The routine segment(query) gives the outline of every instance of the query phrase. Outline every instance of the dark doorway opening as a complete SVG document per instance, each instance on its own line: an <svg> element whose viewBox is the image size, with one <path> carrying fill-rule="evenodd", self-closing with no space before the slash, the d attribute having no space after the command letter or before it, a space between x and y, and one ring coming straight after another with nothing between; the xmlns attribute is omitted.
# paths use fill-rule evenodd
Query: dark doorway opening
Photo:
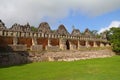
<svg viewBox="0 0 120 80"><path fill-rule="evenodd" d="M70 44L68 40L66 42L66 49L69 50L70 48Z"/></svg>

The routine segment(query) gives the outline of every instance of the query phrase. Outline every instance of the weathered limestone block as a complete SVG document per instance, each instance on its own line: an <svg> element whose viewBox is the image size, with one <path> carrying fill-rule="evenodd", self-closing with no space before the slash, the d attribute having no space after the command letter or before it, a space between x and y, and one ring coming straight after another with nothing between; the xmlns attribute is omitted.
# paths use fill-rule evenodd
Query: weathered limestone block
<svg viewBox="0 0 120 80"><path fill-rule="evenodd" d="M88 41L86 41L86 45L85 45L87 48L91 46L90 45Z"/></svg>
<svg viewBox="0 0 120 80"><path fill-rule="evenodd" d="M110 44L108 43L107 42L106 47L110 47Z"/></svg>
<svg viewBox="0 0 120 80"><path fill-rule="evenodd" d="M27 51L27 45L9 45L12 49L14 51Z"/></svg>
<svg viewBox="0 0 120 80"><path fill-rule="evenodd" d="M46 50L49 51L59 51L60 50L59 46L46 46Z"/></svg>
<svg viewBox="0 0 120 80"><path fill-rule="evenodd" d="M93 42L93 47L98 47L96 42Z"/></svg>
<svg viewBox="0 0 120 80"><path fill-rule="evenodd" d="M66 50L66 45L62 44L60 44L60 49L62 50Z"/></svg>
<svg viewBox="0 0 120 80"><path fill-rule="evenodd" d="M31 51L42 51L43 50L43 46L41 45L32 45L31 47Z"/></svg>
<svg viewBox="0 0 120 80"><path fill-rule="evenodd" d="M39 32L37 37L41 37L41 34Z"/></svg>
<svg viewBox="0 0 120 80"><path fill-rule="evenodd" d="M34 37L37 37L37 33L34 33Z"/></svg>
<svg viewBox="0 0 120 80"><path fill-rule="evenodd" d="M102 43L100 43L100 47L104 47L106 46Z"/></svg>
<svg viewBox="0 0 120 80"><path fill-rule="evenodd" d="M45 35L46 34L42 33L41 37L45 37Z"/></svg>
<svg viewBox="0 0 120 80"><path fill-rule="evenodd" d="M48 46L51 46L51 41L52 40L48 39Z"/></svg>
<svg viewBox="0 0 120 80"><path fill-rule="evenodd" d="M43 37L47 38L48 36L48 34L44 34L46 35Z"/></svg>
<svg viewBox="0 0 120 80"><path fill-rule="evenodd" d="M70 44L70 50L76 50L76 45L72 44Z"/></svg>
<svg viewBox="0 0 120 80"><path fill-rule="evenodd" d="M0 30L0 36L3 36L3 32L4 31Z"/></svg>
<svg viewBox="0 0 120 80"><path fill-rule="evenodd" d="M21 34L21 37L25 37L25 33L23 31Z"/></svg>
<svg viewBox="0 0 120 80"><path fill-rule="evenodd" d="M13 40L13 45L17 45L18 41L17 37L14 37Z"/></svg>
<svg viewBox="0 0 120 80"><path fill-rule="evenodd" d="M16 37L17 36L17 32L13 32L13 36Z"/></svg>
<svg viewBox="0 0 120 80"><path fill-rule="evenodd" d="M81 44L80 46L80 41L78 41L78 50L80 50Z"/></svg>
<svg viewBox="0 0 120 80"><path fill-rule="evenodd" d="M65 41L62 37L59 42L59 46L61 50L66 50L67 46L66 48L66 39Z"/></svg>
<svg viewBox="0 0 120 80"><path fill-rule="evenodd" d="M12 36L10 31L9 33L8 31L8 36Z"/></svg>
<svg viewBox="0 0 120 80"><path fill-rule="evenodd" d="M32 38L32 45L37 45L37 39L36 38Z"/></svg>
<svg viewBox="0 0 120 80"><path fill-rule="evenodd" d="M25 36L28 37L29 37L29 34L31 33L26 32Z"/></svg>
<svg viewBox="0 0 120 80"><path fill-rule="evenodd" d="M5 31L3 31L3 36L7 36L7 32Z"/></svg>

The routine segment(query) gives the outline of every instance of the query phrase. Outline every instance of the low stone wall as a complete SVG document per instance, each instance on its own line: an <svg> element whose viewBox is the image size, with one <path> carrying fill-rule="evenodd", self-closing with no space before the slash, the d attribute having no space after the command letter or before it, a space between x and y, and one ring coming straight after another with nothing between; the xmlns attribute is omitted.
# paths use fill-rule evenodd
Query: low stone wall
<svg viewBox="0 0 120 80"><path fill-rule="evenodd" d="M115 55L115 53L108 49L106 49L104 50L90 51L69 51L55 52L48 52L44 55L42 57L48 58L49 61L71 61L85 59L98 58L110 57L114 55Z"/></svg>
<svg viewBox="0 0 120 80"><path fill-rule="evenodd" d="M26 51L20 52L12 52L4 53L0 53L0 66L3 65L13 65L27 63L34 62L49 61L71 61L84 59L99 58L110 57L116 54L114 53L110 50L108 49L106 49L104 50L88 51L65 51L51 52L47 51L35 52L37 51L33 52L35 51L31 52L24 52Z"/></svg>

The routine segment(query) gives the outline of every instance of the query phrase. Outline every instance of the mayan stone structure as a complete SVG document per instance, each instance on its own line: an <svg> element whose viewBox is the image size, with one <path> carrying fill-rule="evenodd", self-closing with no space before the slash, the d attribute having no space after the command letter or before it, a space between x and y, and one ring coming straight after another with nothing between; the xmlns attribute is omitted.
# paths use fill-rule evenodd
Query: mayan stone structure
<svg viewBox="0 0 120 80"><path fill-rule="evenodd" d="M79 29L73 29L72 33L70 34L67 30L63 24L59 26L57 30L54 30L54 33L51 29L48 23L46 22L41 22L37 30L39 31L33 31L32 32L31 27L28 22L26 25L22 25L18 24L17 23L13 24L11 28L7 28L4 23L0 19L0 48L4 50L21 51L28 51L26 50L35 51L50 50L54 51L55 50L80 50L78 49L85 47L83 48L94 47L104 47L109 46L109 43L106 38L106 35L104 34L99 38L95 36L94 36L90 33L89 29L86 29L82 35Z"/></svg>

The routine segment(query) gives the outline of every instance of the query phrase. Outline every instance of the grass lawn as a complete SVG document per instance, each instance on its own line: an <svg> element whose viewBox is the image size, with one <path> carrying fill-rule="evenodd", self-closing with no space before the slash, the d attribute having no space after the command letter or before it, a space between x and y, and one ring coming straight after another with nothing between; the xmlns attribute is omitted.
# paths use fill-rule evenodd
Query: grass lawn
<svg viewBox="0 0 120 80"><path fill-rule="evenodd" d="M94 59L84 60L69 62L43 62L27 64L23 65L8 67L4 68L0 68L0 80L120 80L120 56L115 56L110 58Z"/></svg>

